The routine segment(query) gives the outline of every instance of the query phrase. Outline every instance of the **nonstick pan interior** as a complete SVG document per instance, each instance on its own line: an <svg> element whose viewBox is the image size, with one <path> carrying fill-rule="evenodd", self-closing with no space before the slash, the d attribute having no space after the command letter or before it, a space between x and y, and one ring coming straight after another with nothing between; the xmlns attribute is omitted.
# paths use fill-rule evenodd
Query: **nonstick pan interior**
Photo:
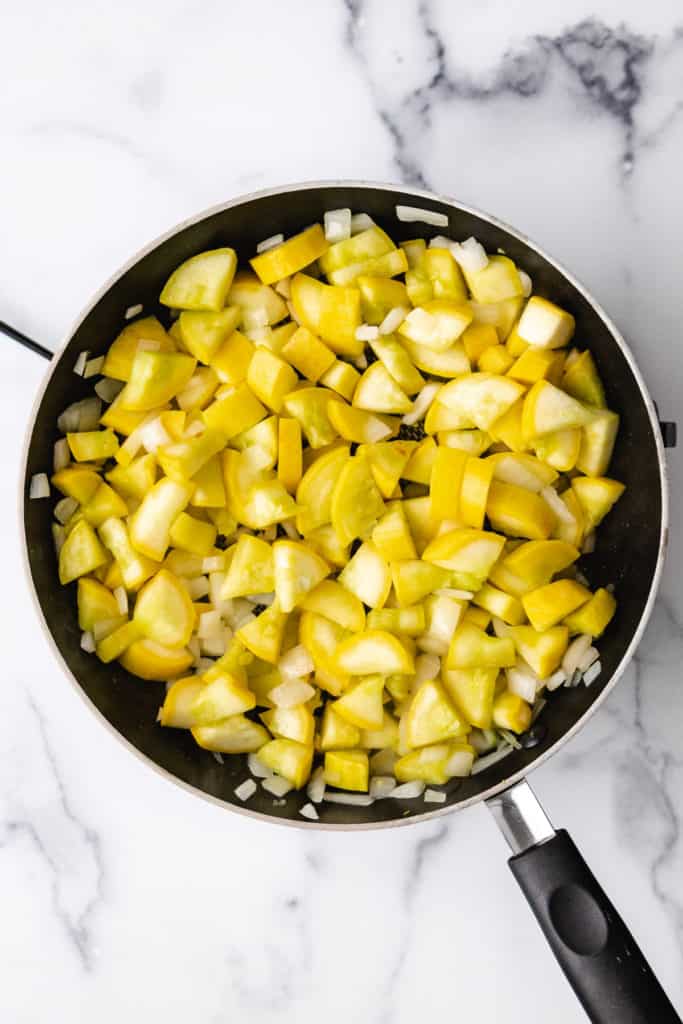
<svg viewBox="0 0 683 1024"><path fill-rule="evenodd" d="M261 239L276 233L292 234L322 217L326 210L347 206L368 213L397 240L446 232L458 240L474 234L490 252L502 248L530 274L537 294L548 296L572 312L577 320L575 344L592 350L604 383L609 407L621 415L621 429L609 474L626 483L626 491L598 533L597 550L579 564L593 587L614 583L619 610L599 644L603 672L593 685L552 693L529 737L529 745L478 775L449 783L447 802L431 815L488 795L504 782L525 771L567 736L599 699L621 665L649 606L663 547L663 460L651 404L611 327L579 287L519 235L476 213L426 195L383 186L343 184L302 186L259 194L206 214L150 247L115 278L89 308L54 361L38 405L28 447L24 489L35 472L50 471L58 415L72 402L92 393L92 384L72 372L79 352L103 354L123 325L124 310L138 303L167 323L168 311L157 303L161 287L172 270L187 257L205 249L230 244L246 262ZM223 766L196 745L188 732L158 727L155 720L165 685L133 678L116 663L105 665L80 650L74 584L65 589L59 585L50 527L52 501L25 501L25 534L30 571L41 612L62 658L84 694L122 737L159 767L204 795L245 810L232 791L248 774L244 758L226 757ZM426 816L422 801L383 800L364 808L326 804L321 807L321 825L346 827L400 822ZM294 792L276 804L272 796L261 790L249 801L249 810L272 818L306 824L297 813L306 795ZM396 203L432 208L450 215L449 232L422 224L400 223L395 216Z"/></svg>

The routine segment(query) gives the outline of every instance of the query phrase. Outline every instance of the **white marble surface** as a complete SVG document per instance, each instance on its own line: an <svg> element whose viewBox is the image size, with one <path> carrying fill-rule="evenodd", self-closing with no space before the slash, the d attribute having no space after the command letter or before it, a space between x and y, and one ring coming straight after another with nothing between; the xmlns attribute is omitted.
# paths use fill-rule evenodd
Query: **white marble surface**
<svg viewBox="0 0 683 1024"><path fill-rule="evenodd" d="M629 336L664 415L679 414L683 375L681 266L683 131L683 13L677 0L568 0L563 5L399 0L262 1L259 5L210 0L51 4L28 0L2 10L0 315L53 347L93 290L137 247L188 214L241 192L283 181L343 176L422 183L495 213L524 229L588 283ZM21 571L15 504L20 441L44 365L0 339L0 429L9 440L0 477L3 574L0 712L0 1019L8 1024L78 1020L269 1024L274 1021L403 1024L419 1016L568 1024L584 1019L507 870L504 844L483 806L427 826L359 835L305 834L247 822L188 796L151 773L108 735L60 675L40 634ZM582 735L532 779L554 819L571 830L683 1011L682 530L675 510L669 559L660 601L635 665ZM673 509L683 502L681 456L670 455Z"/></svg>

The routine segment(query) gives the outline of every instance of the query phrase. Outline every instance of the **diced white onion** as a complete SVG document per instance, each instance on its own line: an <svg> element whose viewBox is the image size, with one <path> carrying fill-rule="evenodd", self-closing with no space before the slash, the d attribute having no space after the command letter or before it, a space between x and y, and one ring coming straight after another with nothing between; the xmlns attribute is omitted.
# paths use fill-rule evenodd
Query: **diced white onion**
<svg viewBox="0 0 683 1024"><path fill-rule="evenodd" d="M369 789L369 795L376 799L380 799L388 797L397 787L396 779L390 776L375 776L370 780Z"/></svg>
<svg viewBox="0 0 683 1024"><path fill-rule="evenodd" d="M278 776L273 776L262 780L261 784L262 788L269 792L276 797L283 797L293 789L292 785L288 780Z"/></svg>
<svg viewBox="0 0 683 1024"><path fill-rule="evenodd" d="M212 756L216 762L222 765L224 764L224 759L222 753L217 751L211 751Z"/></svg>
<svg viewBox="0 0 683 1024"><path fill-rule="evenodd" d="M254 777L263 779L269 777L273 774L271 771L258 757L257 753L249 753L247 762L249 770Z"/></svg>
<svg viewBox="0 0 683 1024"><path fill-rule="evenodd" d="M596 536L595 531L590 531L585 537L583 541L582 548L582 554L588 554L592 553L595 549L596 540Z"/></svg>
<svg viewBox="0 0 683 1024"><path fill-rule="evenodd" d="M470 751L455 751L448 760L446 767L447 774L452 777L468 777L471 773L474 760L474 754Z"/></svg>
<svg viewBox="0 0 683 1024"><path fill-rule="evenodd" d="M107 404L113 402L124 386L124 382L104 377L97 382L94 389L99 398Z"/></svg>
<svg viewBox="0 0 683 1024"><path fill-rule="evenodd" d="M73 371L76 375L83 376L90 352L86 350L80 352L74 365Z"/></svg>
<svg viewBox="0 0 683 1024"><path fill-rule="evenodd" d="M95 643L98 643L116 630L122 623L122 616L110 618L100 620L94 623L92 631Z"/></svg>
<svg viewBox="0 0 683 1024"><path fill-rule="evenodd" d="M439 212L412 206L396 205L396 215L399 220L407 223L420 222L439 227L448 227L449 220L447 215Z"/></svg>
<svg viewBox="0 0 683 1024"><path fill-rule="evenodd" d="M127 615L129 608L128 596L124 586L119 586L114 589L113 594L116 600L119 611L121 615Z"/></svg>
<svg viewBox="0 0 683 1024"><path fill-rule="evenodd" d="M474 592L465 590L464 589L444 587L437 590L434 592L439 596L449 597L455 600L468 601L474 597Z"/></svg>
<svg viewBox="0 0 683 1024"><path fill-rule="evenodd" d="M290 299L291 295L291 277L286 277L275 283L274 288L276 292L286 299Z"/></svg>
<svg viewBox="0 0 683 1024"><path fill-rule="evenodd" d="M477 759L474 763L471 772L472 776L480 772L495 764L507 756L512 752L513 747L506 743L502 743L496 750Z"/></svg>
<svg viewBox="0 0 683 1024"><path fill-rule="evenodd" d="M445 792L429 788L425 790L423 798L425 803L444 803L447 796Z"/></svg>
<svg viewBox="0 0 683 1024"><path fill-rule="evenodd" d="M170 444L172 439L165 428L159 416L149 422L141 425L138 429L138 437L142 445L148 453L155 453L159 447Z"/></svg>
<svg viewBox="0 0 683 1024"><path fill-rule="evenodd" d="M371 217L366 213L360 212L362 213L354 214L351 218L351 234L352 236L360 233L372 227L375 223Z"/></svg>
<svg viewBox="0 0 683 1024"><path fill-rule="evenodd" d="M414 799L419 797L424 793L425 787L425 783L420 780L415 780L398 785L390 794L390 798L401 799Z"/></svg>
<svg viewBox="0 0 683 1024"><path fill-rule="evenodd" d="M506 669L508 689L524 700L531 704L534 702L536 695L539 679L531 670L518 666Z"/></svg>
<svg viewBox="0 0 683 1024"><path fill-rule="evenodd" d="M192 421L184 431L182 436L187 439L203 434L205 430L205 424L197 419Z"/></svg>
<svg viewBox="0 0 683 1024"><path fill-rule="evenodd" d="M69 405L58 418L57 425L61 433L76 432L94 430L98 427L101 414L102 404L98 397L90 397Z"/></svg>
<svg viewBox="0 0 683 1024"><path fill-rule="evenodd" d="M602 669L601 662L597 660L593 662L593 663L584 674L583 679L584 684L587 686L591 685L598 677L601 673Z"/></svg>
<svg viewBox="0 0 683 1024"><path fill-rule="evenodd" d="M332 243L344 240L350 237L351 233L351 211L348 207L336 210L326 211L324 215L324 231L326 240Z"/></svg>
<svg viewBox="0 0 683 1024"><path fill-rule="evenodd" d="M483 247L475 238L471 237L466 240L462 243L454 243L451 247L452 254L464 271L472 273L475 273L485 268L488 263L488 258Z"/></svg>
<svg viewBox="0 0 683 1024"><path fill-rule="evenodd" d="M545 680L545 688L551 692L565 684L567 680L566 673L561 669L559 669Z"/></svg>
<svg viewBox="0 0 683 1024"><path fill-rule="evenodd" d="M234 789L235 796L243 802L251 798L257 790L257 785L253 779L247 779Z"/></svg>
<svg viewBox="0 0 683 1024"><path fill-rule="evenodd" d="M101 356L88 360L86 363L82 374L85 379L100 374L105 361L105 356Z"/></svg>
<svg viewBox="0 0 683 1024"><path fill-rule="evenodd" d="M131 306L126 309L124 316L125 319L128 320L140 314L143 310L143 305L140 303Z"/></svg>
<svg viewBox="0 0 683 1024"><path fill-rule="evenodd" d="M356 368L362 371L366 369L368 365L366 354L362 353L353 361Z"/></svg>
<svg viewBox="0 0 683 1024"><path fill-rule="evenodd" d="M440 679L441 663L440 658L435 654L429 653L420 655L415 658L415 675L414 684L415 690L422 682Z"/></svg>
<svg viewBox="0 0 683 1024"><path fill-rule="evenodd" d="M452 239L442 235L438 235L429 240L428 248L442 248L449 249L454 244Z"/></svg>
<svg viewBox="0 0 683 1024"><path fill-rule="evenodd" d="M48 478L45 473L39 473L34 475L31 479L29 487L29 499L35 499L45 498L50 496L50 487Z"/></svg>
<svg viewBox="0 0 683 1024"><path fill-rule="evenodd" d="M187 580L188 593L193 601L198 601L209 593L209 583L208 578L204 575Z"/></svg>
<svg viewBox="0 0 683 1024"><path fill-rule="evenodd" d="M393 773L395 763L398 758L396 752L389 748L385 748L372 755L369 760L370 773L372 776L381 775L388 775Z"/></svg>
<svg viewBox="0 0 683 1024"><path fill-rule="evenodd" d="M355 331L355 337L357 341L370 342L376 340L379 335L379 327L362 323Z"/></svg>
<svg viewBox="0 0 683 1024"><path fill-rule="evenodd" d="M576 520L563 500L553 488L549 486L543 488L540 493L543 498L559 520L571 526L575 525Z"/></svg>
<svg viewBox="0 0 683 1024"><path fill-rule="evenodd" d="M531 295L533 288L532 280L528 274L523 270L518 268L518 273L522 284L524 297L528 297Z"/></svg>
<svg viewBox="0 0 683 1024"><path fill-rule="evenodd" d="M216 556L210 556L203 559L202 564L202 573L210 573L216 571L221 571L225 566L225 556L221 554Z"/></svg>
<svg viewBox="0 0 683 1024"><path fill-rule="evenodd" d="M300 678L309 674L314 671L315 666L312 657L306 648L302 645L297 645L285 653L278 661L277 667L283 677L289 677Z"/></svg>
<svg viewBox="0 0 683 1024"><path fill-rule="evenodd" d="M307 786L307 794L309 798L314 804L319 803L323 800L326 787L323 768L320 765L313 773Z"/></svg>
<svg viewBox="0 0 683 1024"><path fill-rule="evenodd" d="M304 703L314 697L316 692L313 686L301 680L288 680L275 687L269 692L268 697L277 707L284 708L290 708L298 706Z"/></svg>
<svg viewBox="0 0 683 1024"><path fill-rule="evenodd" d="M401 325L405 319L409 311L408 309L399 306L391 309L386 315L379 326L379 334L382 336L394 333Z"/></svg>
<svg viewBox="0 0 683 1024"><path fill-rule="evenodd" d="M66 467L70 461L70 451L66 438L62 438L55 443L53 451L53 468L55 473Z"/></svg>
<svg viewBox="0 0 683 1024"><path fill-rule="evenodd" d="M284 234L278 233L263 240L257 244L256 249L257 254L263 253L278 246L284 242Z"/></svg>
<svg viewBox="0 0 683 1024"><path fill-rule="evenodd" d="M374 798L366 794L354 793L349 793L333 792L326 791L323 800L324 802L335 803L344 805L365 807L370 805L374 802Z"/></svg>
<svg viewBox="0 0 683 1024"><path fill-rule="evenodd" d="M478 755L482 755L487 753L497 746L497 741L496 734L491 730L482 730L474 728L470 733L468 740L469 744L473 746Z"/></svg>
<svg viewBox="0 0 683 1024"><path fill-rule="evenodd" d="M92 632L88 631L84 631L81 636L80 643L81 649L87 653L94 653L96 646Z"/></svg>
<svg viewBox="0 0 683 1024"><path fill-rule="evenodd" d="M262 605L268 608L274 601L274 595L273 591L268 593L260 593L248 595L246 599L253 605Z"/></svg>
<svg viewBox="0 0 683 1024"><path fill-rule="evenodd" d="M574 673L579 667L581 661L592 644L592 637L587 634L582 634L575 639L568 647L562 660L561 666L567 678L570 680Z"/></svg>
<svg viewBox="0 0 683 1024"><path fill-rule="evenodd" d="M319 820L319 816L317 811L312 803L306 803L299 811L300 815L310 820Z"/></svg>
<svg viewBox="0 0 683 1024"><path fill-rule="evenodd" d="M599 659L599 651L593 646L589 646L580 660L577 667L580 672L585 674L585 672Z"/></svg>
<svg viewBox="0 0 683 1024"><path fill-rule="evenodd" d="M70 497L63 497L56 505L54 509L54 515L58 522L63 525L67 522L78 508L78 502L74 499Z"/></svg>
<svg viewBox="0 0 683 1024"><path fill-rule="evenodd" d="M212 633L205 637L199 637L200 647L202 654L215 658L222 657L226 650L227 642L226 631L224 629Z"/></svg>
<svg viewBox="0 0 683 1024"><path fill-rule="evenodd" d="M200 640L206 639L218 634L222 635L223 627L220 611L212 610L199 615L197 634Z"/></svg>
<svg viewBox="0 0 683 1024"><path fill-rule="evenodd" d="M402 423L406 425L413 425L423 419L437 395L441 389L442 385L438 383L429 383L422 388L414 400L411 410L402 417Z"/></svg>

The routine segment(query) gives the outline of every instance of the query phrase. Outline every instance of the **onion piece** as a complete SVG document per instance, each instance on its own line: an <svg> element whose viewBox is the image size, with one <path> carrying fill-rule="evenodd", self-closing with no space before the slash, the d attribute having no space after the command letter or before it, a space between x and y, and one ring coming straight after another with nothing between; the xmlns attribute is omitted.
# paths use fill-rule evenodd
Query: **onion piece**
<svg viewBox="0 0 683 1024"><path fill-rule="evenodd" d="M441 671L441 660L436 654L430 653L426 653L417 656L414 663L415 673L414 683L413 683L415 690L422 682L440 679Z"/></svg>
<svg viewBox="0 0 683 1024"><path fill-rule="evenodd" d="M323 768L320 765L312 774L307 787L307 794L309 798L314 804L319 803L323 800L326 787Z"/></svg>
<svg viewBox="0 0 683 1024"><path fill-rule="evenodd" d="M212 756L216 762L222 765L225 763L222 753L217 751L211 751Z"/></svg>
<svg viewBox="0 0 683 1024"><path fill-rule="evenodd" d="M540 680L538 676L529 669L518 665L505 670L506 672L508 689L515 694L532 705L535 700L536 694Z"/></svg>
<svg viewBox="0 0 683 1024"><path fill-rule="evenodd" d="M54 515L58 522L63 525L67 522L78 508L78 502L74 499L70 497L65 497L59 500L54 509Z"/></svg>
<svg viewBox="0 0 683 1024"><path fill-rule="evenodd" d="M31 478L29 488L29 499L33 500L36 499L45 498L50 496L50 487L47 474L43 473L38 473Z"/></svg>
<svg viewBox="0 0 683 1024"><path fill-rule="evenodd" d="M344 805L365 807L370 805L374 802L374 798L367 794L334 792L335 793L326 792L323 798L323 802L335 803Z"/></svg>
<svg viewBox="0 0 683 1024"><path fill-rule="evenodd" d="M205 574L185 581L188 592L193 601L197 601L209 594L209 582Z"/></svg>
<svg viewBox="0 0 683 1024"><path fill-rule="evenodd" d="M435 399L442 386L440 383L429 383L424 386L417 395L413 402L412 409L402 417L402 423L406 425L413 425L423 419L431 405Z"/></svg>
<svg viewBox="0 0 683 1024"><path fill-rule="evenodd" d="M587 686L591 685L598 677L601 674L602 668L600 660L593 661L593 663L584 674L583 679L584 684Z"/></svg>
<svg viewBox="0 0 683 1024"><path fill-rule="evenodd" d="M55 443L53 451L53 469L55 473L66 467L70 462L70 450L66 438L62 438Z"/></svg>
<svg viewBox="0 0 683 1024"><path fill-rule="evenodd" d="M206 672L213 668L215 664L215 660L209 657L201 657L198 662L196 668L197 673L201 675Z"/></svg>
<svg viewBox="0 0 683 1024"><path fill-rule="evenodd" d="M197 635L200 640L206 639L216 635L222 635L223 631L223 625L220 612L216 610L211 610L199 615L197 631Z"/></svg>
<svg viewBox="0 0 683 1024"><path fill-rule="evenodd" d="M374 226L374 220L366 213L362 212L351 216L351 235L353 236Z"/></svg>
<svg viewBox="0 0 683 1024"><path fill-rule="evenodd" d="M394 777L388 776L375 776L370 780L369 791L369 795L374 798L379 799L388 797L397 787L397 783Z"/></svg>
<svg viewBox="0 0 683 1024"><path fill-rule="evenodd" d="M256 249L257 254L263 253L278 246L284 242L284 234L278 233L263 240L257 244Z"/></svg>
<svg viewBox="0 0 683 1024"><path fill-rule="evenodd" d="M247 601L253 605L262 605L268 607L274 602L274 592L267 593L259 593L246 596Z"/></svg>
<svg viewBox="0 0 683 1024"><path fill-rule="evenodd" d="M315 666L312 657L306 648L301 644L292 648L283 655L277 663L277 667L283 677L287 677L300 678L308 675L314 671Z"/></svg>
<svg viewBox="0 0 683 1024"><path fill-rule="evenodd" d="M582 634L575 639L568 647L562 660L561 666L567 678L570 679L578 668L582 659L592 644L592 637L588 634Z"/></svg>
<svg viewBox="0 0 683 1024"><path fill-rule="evenodd" d="M382 336L394 333L401 325L408 314L409 310L403 307L398 306L391 309L379 325L379 334Z"/></svg>
<svg viewBox="0 0 683 1024"><path fill-rule="evenodd" d="M203 434L205 430L205 424L199 420L193 420L183 432L183 438L188 439Z"/></svg>
<svg viewBox="0 0 683 1024"><path fill-rule="evenodd" d="M501 745L494 751L479 758L474 762L471 773L473 776L497 763L511 753L514 748L509 744L505 743L501 743Z"/></svg>
<svg viewBox="0 0 683 1024"><path fill-rule="evenodd" d="M138 438L145 449L149 453L155 453L159 447L166 445L171 444L172 440L158 415L148 423L142 424L139 428Z"/></svg>
<svg viewBox="0 0 683 1024"><path fill-rule="evenodd" d="M568 507L559 495L551 486L542 488L540 492L541 497L543 498L559 520L571 526L575 525L575 519Z"/></svg>
<svg viewBox="0 0 683 1024"><path fill-rule="evenodd" d="M390 797L396 799L416 799L424 793L425 787L425 783L420 780L414 780L397 786L391 793Z"/></svg>
<svg viewBox="0 0 683 1024"><path fill-rule="evenodd" d="M105 360L105 356L100 356L87 361L84 368L82 376L86 379L101 373Z"/></svg>
<svg viewBox="0 0 683 1024"><path fill-rule="evenodd" d="M76 375L83 376L86 365L90 354L88 350L82 350L79 354L73 368L73 371Z"/></svg>
<svg viewBox="0 0 683 1024"><path fill-rule="evenodd" d="M234 793L237 798L244 802L253 796L257 789L257 785L253 779L245 779L240 785L235 788Z"/></svg>
<svg viewBox="0 0 683 1024"><path fill-rule="evenodd" d="M445 803L447 796L445 792L429 788L424 791L423 799L425 803Z"/></svg>
<svg viewBox="0 0 683 1024"><path fill-rule="evenodd" d="M496 637L501 638L507 637L510 633L511 627L501 619L496 616L493 616L491 621Z"/></svg>
<svg viewBox="0 0 683 1024"><path fill-rule="evenodd" d="M215 571L221 571L225 566L225 556L222 554L215 556L210 556L203 559L202 564L202 573L211 573Z"/></svg>
<svg viewBox="0 0 683 1024"><path fill-rule="evenodd" d="M560 668L544 681L546 689L551 692L565 684L567 681L567 674Z"/></svg>
<svg viewBox="0 0 683 1024"><path fill-rule="evenodd" d="M442 235L438 235L429 240L428 248L442 248L449 249L454 243L452 239Z"/></svg>
<svg viewBox="0 0 683 1024"><path fill-rule="evenodd" d="M395 208L396 215L399 221L409 223L420 222L439 227L448 227L449 220L447 215L439 212L417 207L402 205L398 204Z"/></svg>
<svg viewBox="0 0 683 1024"><path fill-rule="evenodd" d="M599 651L593 646L589 646L577 665L578 670L583 674L599 659Z"/></svg>
<svg viewBox="0 0 683 1024"><path fill-rule="evenodd" d="M124 319L128 320L140 314L143 310L143 305L140 303L131 306L126 309L124 315Z"/></svg>
<svg viewBox="0 0 683 1024"><path fill-rule="evenodd" d="M471 774L474 760L474 754L470 751L455 751L448 760L446 767L446 772L452 777L466 777Z"/></svg>
<svg viewBox="0 0 683 1024"><path fill-rule="evenodd" d="M94 653L96 648L94 638L92 632L88 631L84 631L81 636L80 645L81 649L87 653Z"/></svg>
<svg viewBox="0 0 683 1024"><path fill-rule="evenodd" d="M392 774L394 770L394 766L398 758L396 752L389 748L386 748L378 751L370 757L369 762L370 772L371 776Z"/></svg>
<svg viewBox="0 0 683 1024"><path fill-rule="evenodd" d="M74 403L67 407L58 418L57 425L61 433L88 431L98 429L101 414L102 404L98 397L90 397Z"/></svg>
<svg viewBox="0 0 683 1024"><path fill-rule="evenodd" d="M124 386L124 382L112 379L114 378L103 377L96 384L94 390L98 397L107 404L113 402Z"/></svg>
<svg viewBox="0 0 683 1024"><path fill-rule="evenodd" d="M123 615L127 615L129 608L128 596L124 586L119 586L114 589L113 594L116 600L120 614Z"/></svg>
<svg viewBox="0 0 683 1024"><path fill-rule="evenodd" d="M351 233L351 211L348 207L324 212L324 229L325 237L328 242L333 243L344 240L350 237Z"/></svg>
<svg viewBox="0 0 683 1024"><path fill-rule="evenodd" d="M276 686L268 693L268 697L276 707L285 708L293 708L305 703L316 695L315 688L305 681L291 679Z"/></svg>
<svg viewBox="0 0 683 1024"><path fill-rule="evenodd" d="M286 779L279 776L273 776L262 780L261 784L262 788L269 792L276 797L283 797L293 789L293 785Z"/></svg>
<svg viewBox="0 0 683 1024"><path fill-rule="evenodd" d="M457 588L443 587L445 588L440 588L434 592L437 596L442 596L449 597L455 600L468 601L474 597L474 592Z"/></svg>
<svg viewBox="0 0 683 1024"><path fill-rule="evenodd" d="M474 237L470 237L462 243L454 243L451 247L451 253L465 272L475 273L484 269L488 263L488 257L483 247Z"/></svg>
<svg viewBox="0 0 683 1024"><path fill-rule="evenodd" d="M379 327L362 323L355 331L355 337L357 341L370 342L376 340L379 335Z"/></svg>
<svg viewBox="0 0 683 1024"><path fill-rule="evenodd" d="M517 750L521 749L521 744L518 739L518 738L512 731L504 729L498 729L498 732L502 739L512 747Z"/></svg>
<svg viewBox="0 0 683 1024"><path fill-rule="evenodd" d="M528 298L532 294L533 286L532 280L528 274L522 269L518 268L518 273L522 284L524 297Z"/></svg>
<svg viewBox="0 0 683 1024"><path fill-rule="evenodd" d="M289 519L281 522L280 524L289 539L296 540L300 540L301 536L296 528L294 519Z"/></svg>
<svg viewBox="0 0 683 1024"><path fill-rule="evenodd" d="M273 773L258 757L257 753L249 753L247 761L249 770L253 776L260 779L271 777Z"/></svg>
<svg viewBox="0 0 683 1024"><path fill-rule="evenodd" d="M299 812L301 816L310 820L319 820L319 816L317 811L315 807L312 803L307 803L300 808Z"/></svg>

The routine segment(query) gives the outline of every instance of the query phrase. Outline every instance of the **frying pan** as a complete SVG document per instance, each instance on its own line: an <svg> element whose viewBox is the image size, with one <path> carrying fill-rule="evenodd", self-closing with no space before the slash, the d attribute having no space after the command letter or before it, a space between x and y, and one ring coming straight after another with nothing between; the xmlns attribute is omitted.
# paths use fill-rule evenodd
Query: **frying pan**
<svg viewBox="0 0 683 1024"><path fill-rule="evenodd" d="M306 822L298 815L306 795L292 791L283 803L260 789L245 808L233 791L248 775L245 758L230 757L220 766L210 753L200 750L186 731L160 728L155 722L164 684L140 682L116 664L104 665L81 650L74 595L65 593L58 581L50 527L52 512L50 501L24 500L23 515L27 565L38 607L57 656L85 698L129 748L181 786L239 813L305 828L366 829L424 821L485 799L513 850L509 864L567 976L590 1018L602 1024L667 1024L681 1021L626 927L565 831L554 829L524 778L527 773L559 749L593 714L622 675L646 626L660 578L667 535L667 491L664 443L675 444L675 425L661 423L634 359L618 330L588 292L568 273L519 232L485 214L425 191L359 182L298 184L252 194L212 209L172 230L137 255L103 287L76 323L52 361L28 430L23 493L26 499L31 476L49 469L59 413L70 403L92 393L92 384L72 372L78 353L103 354L120 329L127 308L142 302L145 312L167 321L167 311L157 303L161 287L173 269L190 255L222 245L234 246L243 261L253 254L259 240L280 231L287 236L322 218L326 210L343 207L366 212L397 240L438 233L434 228L397 221L395 204L423 207L449 216L448 234L460 239L474 234L490 252L502 249L531 275L536 293L550 297L575 315L577 343L591 348L606 388L608 405L621 415L621 428L610 474L626 484L626 491L598 536L596 549L580 566L593 587L615 584L619 611L599 645L603 672L593 685L555 691L518 749L477 775L448 784L446 803L430 811L416 801L380 800L367 807L321 804L319 823ZM9 334L48 358L52 353L8 327Z"/></svg>

